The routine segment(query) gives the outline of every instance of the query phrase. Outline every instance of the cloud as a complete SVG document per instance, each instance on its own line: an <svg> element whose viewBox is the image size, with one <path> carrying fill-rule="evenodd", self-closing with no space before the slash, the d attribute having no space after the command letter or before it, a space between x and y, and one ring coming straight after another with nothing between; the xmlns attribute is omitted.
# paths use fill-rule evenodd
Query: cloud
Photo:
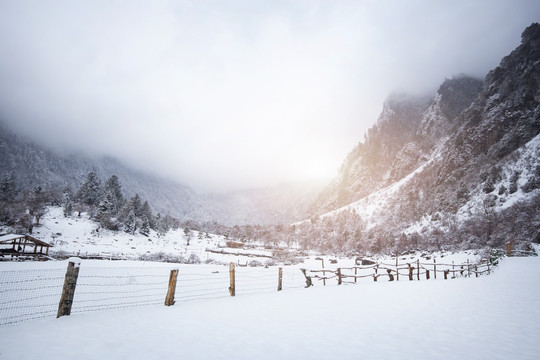
<svg viewBox="0 0 540 360"><path fill-rule="evenodd" d="M6 1L0 5L0 104L0 116L19 130L56 146L115 156L137 167L177 179L201 190L217 191L274 184L278 182L317 176L332 177L343 159L376 120L385 97L392 90L422 91L433 90L447 77L460 73L482 76L519 43L520 31L540 16L540 11L534 1L497 1L491 2L471 1L405 1L397 3L382 1L205 1L97 1L78 3L67 1Z"/></svg>

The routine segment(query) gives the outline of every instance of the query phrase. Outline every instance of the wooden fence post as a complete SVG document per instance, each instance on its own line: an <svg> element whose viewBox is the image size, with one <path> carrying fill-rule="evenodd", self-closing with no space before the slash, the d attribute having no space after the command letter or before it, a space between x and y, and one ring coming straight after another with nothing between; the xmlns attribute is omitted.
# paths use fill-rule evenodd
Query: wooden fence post
<svg viewBox="0 0 540 360"><path fill-rule="evenodd" d="M429 280L430 278L430 272L427 268L426 270L426 280Z"/></svg>
<svg viewBox="0 0 540 360"><path fill-rule="evenodd" d="M434 259L434 278L436 281L436 272L437 274L436 267L436 260L434 257L433 261Z"/></svg>
<svg viewBox="0 0 540 360"><path fill-rule="evenodd" d="M399 281L399 268L398 259L398 255L396 255L396 281Z"/></svg>
<svg viewBox="0 0 540 360"><path fill-rule="evenodd" d="M470 278L471 273L470 268L470 263L468 258L467 260L467 265L468 277Z"/></svg>
<svg viewBox="0 0 540 360"><path fill-rule="evenodd" d="M311 277L307 275L307 270L305 269L300 269L301 271L304 275L306 279L306 287L304 288L308 288L314 285L313 284Z"/></svg>
<svg viewBox="0 0 540 360"><path fill-rule="evenodd" d="M357 267L353 268L355 269L355 275L354 282L357 283L357 275L356 277L358 268Z"/></svg>
<svg viewBox="0 0 540 360"><path fill-rule="evenodd" d="M341 268L339 268L337 269L338 281L338 285L341 285L342 283L342 279Z"/></svg>
<svg viewBox="0 0 540 360"><path fill-rule="evenodd" d="M510 257L511 257L511 246L510 242L507 242L507 256Z"/></svg>
<svg viewBox="0 0 540 360"><path fill-rule="evenodd" d="M281 291L282 289L282 276L283 274L282 269L283 268L279 267L278 272L278 286L277 291Z"/></svg>
<svg viewBox="0 0 540 360"><path fill-rule="evenodd" d="M58 309L57 318L62 317L60 316L70 315L74 297L74 294L78 277L80 263L74 264L76 262L70 261L67 268L63 289Z"/></svg>
<svg viewBox="0 0 540 360"><path fill-rule="evenodd" d="M230 276L230 284L229 291L231 296L235 296L235 265L232 261L230 264L229 270Z"/></svg>
<svg viewBox="0 0 540 360"><path fill-rule="evenodd" d="M447 280L448 275L450 271L451 270L447 269L443 271L444 275L444 279Z"/></svg>
<svg viewBox="0 0 540 360"><path fill-rule="evenodd" d="M420 266L419 259L417 259L417 279L419 282L420 278Z"/></svg>
<svg viewBox="0 0 540 360"><path fill-rule="evenodd" d="M413 272L414 268L409 264L411 263L407 264L409 268L409 280L412 281L413 279Z"/></svg>
<svg viewBox="0 0 540 360"><path fill-rule="evenodd" d="M170 277L169 281L168 290L165 301L165 306L170 306L175 304L175 298L174 300L175 294L176 285L177 281L178 269L172 269L170 273Z"/></svg>

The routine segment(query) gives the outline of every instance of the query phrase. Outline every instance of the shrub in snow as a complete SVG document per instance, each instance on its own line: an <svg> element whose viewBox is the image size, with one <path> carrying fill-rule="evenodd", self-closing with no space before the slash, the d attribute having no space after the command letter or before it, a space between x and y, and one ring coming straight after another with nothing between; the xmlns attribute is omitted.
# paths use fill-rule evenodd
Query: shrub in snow
<svg viewBox="0 0 540 360"><path fill-rule="evenodd" d="M266 266L276 266L277 264L277 262L275 260L271 259L267 260L266 260L264 264Z"/></svg>
<svg viewBox="0 0 540 360"><path fill-rule="evenodd" d="M201 262L199 256L193 253L192 253L187 260L186 260L182 263L191 264L200 264Z"/></svg>
<svg viewBox="0 0 540 360"><path fill-rule="evenodd" d="M521 187L522 191L525 193L529 193L536 189L536 188L540 187L540 181L537 181L534 177L530 177L526 183L526 184Z"/></svg>

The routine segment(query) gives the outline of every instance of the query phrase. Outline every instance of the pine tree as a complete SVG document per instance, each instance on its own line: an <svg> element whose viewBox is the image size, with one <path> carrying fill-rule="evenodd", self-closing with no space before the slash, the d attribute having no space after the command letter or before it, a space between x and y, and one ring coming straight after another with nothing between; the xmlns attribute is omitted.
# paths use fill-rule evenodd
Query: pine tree
<svg viewBox="0 0 540 360"><path fill-rule="evenodd" d="M136 219L135 214L133 210L130 210L130 211L124 223L124 230L125 232L133 235L134 233L135 235L136 227Z"/></svg>
<svg viewBox="0 0 540 360"><path fill-rule="evenodd" d="M116 175L113 175L105 182L103 192L104 192L104 196L108 196L112 206L110 212L113 216L120 210L124 202L124 198L119 180Z"/></svg>
<svg viewBox="0 0 540 360"><path fill-rule="evenodd" d="M141 214L142 206L142 202L140 197L138 193L137 192L130 200L129 205L131 210L133 210L135 216L137 217L141 217L142 213Z"/></svg>
<svg viewBox="0 0 540 360"><path fill-rule="evenodd" d="M148 218L144 216L141 227L138 232L145 236L149 236L150 230L150 222Z"/></svg>
<svg viewBox="0 0 540 360"><path fill-rule="evenodd" d="M153 215L149 204L147 200L142 205L140 213L141 212L140 216L143 221L146 219L150 228L155 229L155 223L153 220Z"/></svg>
<svg viewBox="0 0 540 360"><path fill-rule="evenodd" d="M163 218L159 212L156 216L155 225L156 229L154 229L158 232L158 236L163 236L170 230L171 226L168 220L168 216L164 216Z"/></svg>
<svg viewBox="0 0 540 360"><path fill-rule="evenodd" d="M113 215L114 210L114 206L112 202L110 194L106 194L102 199L99 204L98 208L98 212L96 216L96 220L99 221L102 226L106 228L110 228L111 222L111 218Z"/></svg>
<svg viewBox="0 0 540 360"><path fill-rule="evenodd" d="M89 172L86 179L79 189L76 196L77 200L87 205L92 206L96 206L99 204L102 194L102 189L100 180L95 172Z"/></svg>

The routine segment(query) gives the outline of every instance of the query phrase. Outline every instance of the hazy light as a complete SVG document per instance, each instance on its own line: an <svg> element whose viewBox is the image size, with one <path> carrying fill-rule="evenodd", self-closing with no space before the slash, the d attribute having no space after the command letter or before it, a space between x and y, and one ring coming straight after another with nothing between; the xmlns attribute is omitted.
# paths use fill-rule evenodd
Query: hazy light
<svg viewBox="0 0 540 360"><path fill-rule="evenodd" d="M334 176L343 159L376 120L386 94L397 88L416 91L434 90L447 77L460 73L482 76L519 43L521 30L539 18L540 10L535 1L409 1L399 2L373 1L91 1L13 1L0 3L0 117L20 130L55 146L82 150L97 154L111 154L137 167L175 178L198 189L216 191L239 188L271 185L279 182Z"/></svg>

